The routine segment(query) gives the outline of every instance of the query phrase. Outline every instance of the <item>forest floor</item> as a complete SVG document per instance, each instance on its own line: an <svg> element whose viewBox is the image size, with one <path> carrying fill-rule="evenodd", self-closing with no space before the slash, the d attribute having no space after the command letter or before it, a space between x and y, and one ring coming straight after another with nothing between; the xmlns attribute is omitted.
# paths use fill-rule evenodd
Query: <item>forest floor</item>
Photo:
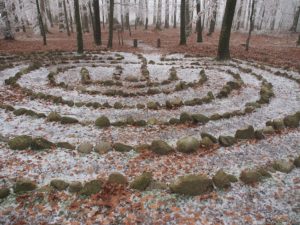
<svg viewBox="0 0 300 225"><path fill-rule="evenodd" d="M114 42L113 51L134 52L138 52L142 53L154 51L163 54L177 53L194 54L201 56L215 57L217 53L217 49L219 37L218 31L208 38L205 31L203 35L204 40L203 43L196 43L196 34L194 33L188 38L186 46L179 46L179 29L170 28L159 31L150 27L147 31L139 27L136 31L133 27L131 37L126 29L124 33L124 46L119 45L117 37L117 32L114 32ZM247 34L237 32L233 32L231 40L231 57L246 60L253 60L276 66L294 68L294 70L300 71L300 47L295 46L299 34L277 34L265 35L253 34L250 43L250 50L246 53L244 45L247 38ZM5 53L23 53L35 51L49 51L53 50L64 51L76 51L76 34L73 32L69 38L65 33L59 33L57 29L53 29L53 33L48 33L48 46L43 46L41 37L33 34L29 32L25 35L21 33L17 33L16 41L7 42L9 41L0 40L0 52ZM102 30L103 45L99 47L94 44L92 33L84 33L84 48L87 50L106 50L108 34L107 29ZM137 39L150 47L146 49L141 46L138 48L133 48L133 39ZM157 38L161 38L161 49L156 48Z"/></svg>

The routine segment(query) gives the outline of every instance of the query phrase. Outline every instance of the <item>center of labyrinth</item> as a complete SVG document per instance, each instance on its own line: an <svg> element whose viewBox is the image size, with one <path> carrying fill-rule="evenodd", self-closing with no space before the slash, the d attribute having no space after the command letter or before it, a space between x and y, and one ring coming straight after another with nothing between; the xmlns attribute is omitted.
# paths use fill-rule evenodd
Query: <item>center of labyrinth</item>
<svg viewBox="0 0 300 225"><path fill-rule="evenodd" d="M95 196L108 191L112 196L115 189L122 190L123 196L132 195L138 201L143 198L139 191L158 191L166 198L159 200L180 208L181 201L173 202L171 193L190 195L213 194L217 189L230 189L237 194L244 194L244 186L262 181L276 171L287 174L300 164L299 122L300 118L300 75L292 71L286 71L257 63L234 60L226 62L218 62L210 58L200 58L176 54L160 56L151 54L111 53L96 54L91 52L81 57L70 53L37 54L34 60L18 56L2 57L7 66L0 73L0 120L1 170L1 185L6 187L6 194L37 190L58 195L62 199L72 196ZM272 182L266 184L272 192ZM194 202L184 202L186 208ZM293 171L295 177L299 176L299 171ZM35 191L32 196L38 195L39 191Z"/></svg>

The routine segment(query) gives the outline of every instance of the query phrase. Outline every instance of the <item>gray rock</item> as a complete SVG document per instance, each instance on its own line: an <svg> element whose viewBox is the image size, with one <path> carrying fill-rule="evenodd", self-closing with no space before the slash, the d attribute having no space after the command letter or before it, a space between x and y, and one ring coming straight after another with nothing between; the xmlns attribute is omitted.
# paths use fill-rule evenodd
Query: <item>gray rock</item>
<svg viewBox="0 0 300 225"><path fill-rule="evenodd" d="M78 152L86 154L91 153L93 149L93 145L89 143L83 143L79 145L78 148Z"/></svg>
<svg viewBox="0 0 300 225"><path fill-rule="evenodd" d="M192 137L185 137L177 141L177 150L180 152L186 153L190 153L194 152L198 150L200 145L199 141L196 138Z"/></svg>
<svg viewBox="0 0 300 225"><path fill-rule="evenodd" d="M219 138L219 142L221 146L228 147L234 145L236 142L235 138L230 136L220 136Z"/></svg>
<svg viewBox="0 0 300 225"><path fill-rule="evenodd" d="M165 155L171 153L173 150L173 148L165 142L161 140L154 140L151 145L150 149L157 154L161 155Z"/></svg>
<svg viewBox="0 0 300 225"><path fill-rule="evenodd" d="M96 144L95 148L95 152L99 153L100 154L105 154L112 150L113 149L111 144L108 142L102 141L104 142L100 142Z"/></svg>

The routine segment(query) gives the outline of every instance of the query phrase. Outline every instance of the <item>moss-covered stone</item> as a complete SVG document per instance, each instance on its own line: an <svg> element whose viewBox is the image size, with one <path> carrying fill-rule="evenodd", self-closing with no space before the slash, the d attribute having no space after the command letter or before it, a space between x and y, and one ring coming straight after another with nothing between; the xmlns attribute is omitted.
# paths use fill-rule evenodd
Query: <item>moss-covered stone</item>
<svg viewBox="0 0 300 225"><path fill-rule="evenodd" d="M93 145L89 143L86 142L81 144L78 146L78 152L85 154L87 154L91 153L93 149Z"/></svg>
<svg viewBox="0 0 300 225"><path fill-rule="evenodd" d="M205 148L209 148L214 145L214 143L210 138L206 137L202 138L202 140L200 141L200 145Z"/></svg>
<svg viewBox="0 0 300 225"><path fill-rule="evenodd" d="M173 150L173 148L164 141L160 140L154 140L151 144L151 148L150 146L151 151L155 152L157 154L161 155L165 155L171 153Z"/></svg>
<svg viewBox="0 0 300 225"><path fill-rule="evenodd" d="M16 150L23 150L27 149L31 146L32 142L32 138L31 137L26 135L21 135L23 136L18 136L10 140L9 140L8 144L11 149Z"/></svg>
<svg viewBox="0 0 300 225"><path fill-rule="evenodd" d="M109 120L106 116L102 116L100 117L95 121L95 125L100 128L106 128L110 126L111 125Z"/></svg>
<svg viewBox="0 0 300 225"><path fill-rule="evenodd" d="M76 147L73 145L67 142L58 142L56 145L56 147L61 148L72 150L75 150Z"/></svg>
<svg viewBox="0 0 300 225"><path fill-rule="evenodd" d="M21 193L35 190L37 187L36 183L33 181L26 179L21 179L17 180L15 185L14 186L14 192L17 193Z"/></svg>
<svg viewBox="0 0 300 225"><path fill-rule="evenodd" d="M111 143L103 141L102 141L98 143L97 143L95 147L95 152L99 153L100 154L105 154L112 150L113 148L111 144Z"/></svg>
<svg viewBox="0 0 300 225"><path fill-rule="evenodd" d="M300 167L300 156L298 157L294 160L294 166L298 168Z"/></svg>
<svg viewBox="0 0 300 225"><path fill-rule="evenodd" d="M180 114L180 122L183 123L192 122L193 120L192 116L189 114L185 112L184 112Z"/></svg>
<svg viewBox="0 0 300 225"><path fill-rule="evenodd" d="M215 186L219 188L227 188L231 186L231 183L229 175L222 170L219 170L213 177L212 179Z"/></svg>
<svg viewBox="0 0 300 225"><path fill-rule="evenodd" d="M144 191L150 184L152 180L152 173L146 172L144 172L144 173L137 177L131 182L130 187L130 188L135 189L140 191Z"/></svg>
<svg viewBox="0 0 300 225"><path fill-rule="evenodd" d="M88 196L99 193L102 189L103 184L102 181L98 180L93 180L91 181L90 181L86 183L85 184L83 188L80 192L80 194Z"/></svg>
<svg viewBox="0 0 300 225"><path fill-rule="evenodd" d="M80 72L81 76L81 82L84 84L89 84L91 82L91 78L89 74L89 72L86 68L82 68Z"/></svg>
<svg viewBox="0 0 300 225"><path fill-rule="evenodd" d="M62 117L61 119L61 123L64 124L74 124L80 122L76 119L71 117Z"/></svg>
<svg viewBox="0 0 300 225"><path fill-rule="evenodd" d="M208 193L212 191L213 189L213 183L211 179L204 175L186 175L188 176L181 177L173 184L170 185L170 190L175 193L180 194L192 196L200 195Z"/></svg>
<svg viewBox="0 0 300 225"><path fill-rule="evenodd" d="M217 138L216 138L210 134L206 133L207 132L202 132L201 134L201 138L204 139L206 137L210 139L213 143L217 143L218 142Z"/></svg>
<svg viewBox="0 0 300 225"><path fill-rule="evenodd" d="M277 120L273 120L272 125L275 130L281 130L285 128L284 121L281 119L275 119Z"/></svg>
<svg viewBox="0 0 300 225"><path fill-rule="evenodd" d="M284 124L286 127L293 128L297 128L299 125L299 119L297 115L289 115L291 116L286 116L284 119Z"/></svg>
<svg viewBox="0 0 300 225"><path fill-rule="evenodd" d="M220 136L218 142L219 140L220 145L226 147L228 147L234 145L236 143L236 139L234 137L228 136Z"/></svg>
<svg viewBox="0 0 300 225"><path fill-rule="evenodd" d="M219 114L213 114L210 118L210 120L218 120L222 118L223 117Z"/></svg>
<svg viewBox="0 0 300 225"><path fill-rule="evenodd" d="M0 188L0 199L3 199L10 195L10 191L9 188Z"/></svg>
<svg viewBox="0 0 300 225"><path fill-rule="evenodd" d="M58 179L55 179L50 182L50 186L54 188L59 191L62 191L67 189L69 185L68 183L62 180Z"/></svg>
<svg viewBox="0 0 300 225"><path fill-rule="evenodd" d="M178 98L174 98L170 100L167 100L166 103L166 108L170 109L177 108L183 105L183 103L181 99L177 97Z"/></svg>
<svg viewBox="0 0 300 225"><path fill-rule="evenodd" d="M115 102L114 107L116 109L122 109L123 108L123 104L120 102Z"/></svg>
<svg viewBox="0 0 300 225"><path fill-rule="evenodd" d="M52 122L57 122L61 121L61 116L56 112L50 112L48 116L47 117L47 121Z"/></svg>
<svg viewBox="0 0 300 225"><path fill-rule="evenodd" d="M16 110L12 113L17 116L25 115L27 111L28 110L24 108L20 108Z"/></svg>
<svg viewBox="0 0 300 225"><path fill-rule="evenodd" d="M144 120L139 120L135 121L133 125L135 126L142 127L147 125L147 122Z"/></svg>
<svg viewBox="0 0 300 225"><path fill-rule="evenodd" d="M275 132L274 128L272 127L274 126L266 126L266 127L262 129L262 133L265 135L268 135L276 133Z"/></svg>
<svg viewBox="0 0 300 225"><path fill-rule="evenodd" d="M114 184L127 185L128 181L126 177L122 174L115 172L116 173L111 173L108 178L108 182Z"/></svg>
<svg viewBox="0 0 300 225"><path fill-rule="evenodd" d="M139 109L144 109L145 107L145 105L143 104L138 103L136 107Z"/></svg>
<svg viewBox="0 0 300 225"><path fill-rule="evenodd" d="M117 143L113 144L113 149L114 147L115 151L122 152L128 152L132 150L133 150L135 149L131 146L120 143Z"/></svg>
<svg viewBox="0 0 300 225"><path fill-rule="evenodd" d="M69 184L69 188L68 189L70 193L79 193L83 188L83 186L81 182L72 182Z"/></svg>
<svg viewBox="0 0 300 225"><path fill-rule="evenodd" d="M253 126L249 126L246 128L237 130L235 134L235 138L238 139L253 139L255 136L255 132Z"/></svg>
<svg viewBox="0 0 300 225"><path fill-rule="evenodd" d="M192 115L191 115L193 122L199 124L205 124L209 122L209 118L207 116L200 114L194 114Z"/></svg>
<svg viewBox="0 0 300 225"><path fill-rule="evenodd" d="M194 152L198 150L200 145L199 141L196 138L192 137L185 137L177 141L177 150L180 152L186 153L190 153Z"/></svg>
<svg viewBox="0 0 300 225"><path fill-rule="evenodd" d="M240 175L240 180L246 184L253 184L258 182L262 180L262 176L261 175L257 170L243 170Z"/></svg>
<svg viewBox="0 0 300 225"><path fill-rule="evenodd" d="M172 118L169 120L169 124L176 125L176 124L180 124L181 120L180 122L180 119L174 118Z"/></svg>
<svg viewBox="0 0 300 225"><path fill-rule="evenodd" d="M272 165L273 168L277 171L284 173L290 173L294 168L294 167L293 163L288 161L282 160L277 160L279 161L275 161Z"/></svg>
<svg viewBox="0 0 300 225"><path fill-rule="evenodd" d="M151 101L152 102L148 102L147 104L147 108L151 110L158 110L159 106L159 103Z"/></svg>
<svg viewBox="0 0 300 225"><path fill-rule="evenodd" d="M42 150L49 149L55 146L53 143L43 138L40 137L38 138L33 139L32 144L31 142L31 146L32 150Z"/></svg>
<svg viewBox="0 0 300 225"><path fill-rule="evenodd" d="M255 133L255 137L257 140L261 140L265 138L264 133L263 135L263 130L256 130Z"/></svg>

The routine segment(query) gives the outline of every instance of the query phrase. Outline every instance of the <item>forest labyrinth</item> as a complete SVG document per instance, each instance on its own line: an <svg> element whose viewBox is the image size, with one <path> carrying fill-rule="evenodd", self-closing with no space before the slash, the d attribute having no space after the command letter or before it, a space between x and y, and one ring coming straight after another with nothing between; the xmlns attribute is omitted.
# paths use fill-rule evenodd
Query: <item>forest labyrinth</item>
<svg viewBox="0 0 300 225"><path fill-rule="evenodd" d="M32 55L32 57L3 55L0 59L6 63L0 71L0 171L0 223L27 221L52 223L85 222L88 218L93 223L100 221L104 224L132 224L142 221L147 224L168 222L172 224L184 223L191 224L195 221L214 223L240 223L246 221L250 223L282 222L295 223L300 222L300 157L300 131L299 127L300 113L300 74L252 62L237 60L218 62L211 58L199 58L195 56L176 54L164 55L105 52L101 53L89 52L82 56L71 53L52 52Z"/></svg>

